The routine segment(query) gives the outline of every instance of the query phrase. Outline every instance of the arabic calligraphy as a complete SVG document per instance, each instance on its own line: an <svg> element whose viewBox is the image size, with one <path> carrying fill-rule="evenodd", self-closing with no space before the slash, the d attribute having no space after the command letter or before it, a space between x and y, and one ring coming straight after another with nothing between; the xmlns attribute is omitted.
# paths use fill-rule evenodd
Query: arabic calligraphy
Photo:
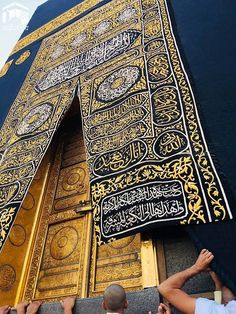
<svg viewBox="0 0 236 314"><path fill-rule="evenodd" d="M67 80L75 77L103 63L108 61L117 56L123 53L130 48L130 47L136 40L140 36L140 32L133 30L128 30L119 34L111 39L106 41L83 53L78 56L73 58L58 66L49 71L41 80L35 88L38 92L47 90L51 87L55 86L62 83Z"/></svg>
<svg viewBox="0 0 236 314"><path fill-rule="evenodd" d="M159 136L156 141L154 148L157 154L161 157L169 157L186 149L188 145L187 139L186 138L184 134L178 131L167 131Z"/></svg>
<svg viewBox="0 0 236 314"><path fill-rule="evenodd" d="M147 152L147 147L144 142L139 140L140 141L135 141L128 145L127 145L120 149L102 155L96 158L94 162L94 172L98 175L104 176L110 173L111 171L116 172L120 170L126 169L139 162L144 158Z"/></svg>
<svg viewBox="0 0 236 314"><path fill-rule="evenodd" d="M145 37L150 38L155 37L159 37L161 34L161 24L159 19L154 19L150 21L146 23L145 22L144 33Z"/></svg>
<svg viewBox="0 0 236 314"><path fill-rule="evenodd" d="M120 119L121 118L131 109L135 108L141 105L146 99L145 95L143 94L138 94L130 97L125 100L117 105L104 111L94 113L86 119L86 125L89 127L95 126L107 122Z"/></svg>
<svg viewBox="0 0 236 314"><path fill-rule="evenodd" d="M50 137L50 132L44 132L44 133L37 135L39 136L29 138L24 140L24 141L17 142L8 148L4 156L4 161L5 163L5 159L13 158L15 156L13 155L18 155L22 153L24 151L28 151L32 149L32 147L40 147L44 148L47 144L46 145L49 135Z"/></svg>
<svg viewBox="0 0 236 314"><path fill-rule="evenodd" d="M6 169L15 167L19 167L23 165L28 163L33 162L41 155L42 151L43 150L39 147L37 147L34 149L26 151L22 151L22 153L15 155L9 158L4 160L4 162L1 166L1 170L5 170Z"/></svg>
<svg viewBox="0 0 236 314"><path fill-rule="evenodd" d="M94 139L108 136L116 133L121 131L122 130L126 127L137 122L141 121L146 116L147 112L144 108L137 108L130 111L124 116L121 118L111 122L97 126L92 127L87 133L90 139Z"/></svg>
<svg viewBox="0 0 236 314"><path fill-rule="evenodd" d="M0 180L1 184L5 184L12 183L20 179L31 175L34 169L34 166L31 164L27 165L17 168L15 168L3 171L0 171Z"/></svg>
<svg viewBox="0 0 236 314"><path fill-rule="evenodd" d="M167 55L163 54L161 54L150 58L148 61L148 69L149 77L152 82L154 82L165 79L171 75L171 71Z"/></svg>
<svg viewBox="0 0 236 314"><path fill-rule="evenodd" d="M113 136L95 140L89 146L89 150L91 154L96 154L101 153L105 150L109 151L114 149L119 148L127 144L127 142L134 140L141 137L145 135L148 129L147 125L143 122L141 121L136 124L132 125L129 127Z"/></svg>
<svg viewBox="0 0 236 314"><path fill-rule="evenodd" d="M53 105L49 103L45 103L38 106L32 109L23 120L20 124L17 129L17 135L25 135L29 133L33 132L43 125L46 122L53 112Z"/></svg>
<svg viewBox="0 0 236 314"><path fill-rule="evenodd" d="M187 214L187 210L184 202L182 185L179 181L165 182L160 182L156 181L156 182L137 187L124 192L120 192L115 195L104 198L101 205L102 211L102 218L103 224L102 231L105 237L109 237L110 234L120 233L128 229L131 229L139 227L144 224L158 222L168 221L168 219L183 219Z"/></svg>
<svg viewBox="0 0 236 314"><path fill-rule="evenodd" d="M6 75L8 72L10 68L12 63L13 63L14 60L13 59L9 61L8 61L3 67L0 71L0 78Z"/></svg>
<svg viewBox="0 0 236 314"><path fill-rule="evenodd" d="M166 53L166 50L165 45L163 41L164 40L157 39L159 40L155 39L154 39L145 46L145 51L148 52L162 53Z"/></svg>
<svg viewBox="0 0 236 314"><path fill-rule="evenodd" d="M101 101L103 102L112 101L119 98L125 94L140 78L141 76L140 69L136 66L127 66L116 71L109 76L101 83L96 92L96 98Z"/></svg>
<svg viewBox="0 0 236 314"><path fill-rule="evenodd" d="M4 208L14 216L19 207L40 162L58 125L71 103L77 86L82 116L83 127L90 177L95 224L99 243L130 232L136 228L139 232L146 224L176 221L180 224L204 223L232 218L222 187L208 152L197 113L197 107L176 44L168 14L166 0L113 0L104 4L44 39L15 101L12 106L0 132L0 218L0 246L10 228L2 214ZM6 74L13 61L9 62L0 73L0 77ZM68 179L70 184L80 177L73 173ZM102 233L104 227L107 233L105 238Z"/></svg>
<svg viewBox="0 0 236 314"><path fill-rule="evenodd" d="M14 198L17 193L19 189L19 184L17 183L9 185L8 186L4 185L5 186L0 186L0 206L3 206L8 202Z"/></svg>
<svg viewBox="0 0 236 314"><path fill-rule="evenodd" d="M16 60L15 64L18 65L22 64L24 62L29 58L31 54L30 50L26 50L26 51L22 53L20 57Z"/></svg>
<svg viewBox="0 0 236 314"><path fill-rule="evenodd" d="M174 87L163 87L157 91L152 95L152 99L154 118L153 118L155 123L162 126L176 122L181 116L181 110L180 106L179 97L177 91Z"/></svg>

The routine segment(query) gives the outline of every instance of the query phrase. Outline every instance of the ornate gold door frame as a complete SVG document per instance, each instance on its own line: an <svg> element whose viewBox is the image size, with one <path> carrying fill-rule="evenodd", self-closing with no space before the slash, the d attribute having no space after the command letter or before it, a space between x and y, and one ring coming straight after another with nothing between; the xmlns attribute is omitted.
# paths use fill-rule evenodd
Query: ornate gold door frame
<svg viewBox="0 0 236 314"><path fill-rule="evenodd" d="M86 158L81 129L79 125L79 117L75 116L75 127L69 124L69 128L62 126L58 138L54 140L51 146L52 153L47 156L41 167L44 175L41 184L36 180L32 188L36 189L37 212L28 217L34 227L28 231L27 236L31 233L30 241L27 240L26 251L23 251L21 264L14 268L20 279L15 283L14 290L8 292L9 298L5 300L14 305L21 300L41 299L50 301L55 301L67 295L76 295L81 298L102 295L106 286L113 282L121 283L129 292L157 285L157 276L155 256L155 251L151 237L145 237L139 234L116 241L99 247L96 242L93 229L93 223L89 189L88 172L86 165ZM11 254L13 259L17 260L18 250L11 248ZM26 197L26 202L29 202L30 195ZM24 217L21 224L27 223ZM2 296L0 279L0 297ZM6 260L6 254L1 257ZM13 232L9 239L13 239ZM17 295L16 299L13 295Z"/></svg>
<svg viewBox="0 0 236 314"><path fill-rule="evenodd" d="M90 204L89 177L85 160L86 158L81 129L71 127L59 137L57 148L49 179L36 241L35 240L34 252L24 295L26 299L44 299L52 300L69 295L78 295L78 297L84 297L101 295L108 284L115 282L122 284L128 290L138 290L148 287L157 285L157 274L155 260L155 251L151 238L145 238L139 234L119 240L107 245L97 246L92 226L92 213Z"/></svg>
<svg viewBox="0 0 236 314"><path fill-rule="evenodd" d="M24 294L25 299L49 299L51 300L68 295L77 295L81 297L85 295L86 286L84 281L85 275L88 270L88 261L90 253L89 248L91 240L89 234L91 234L92 220L92 216L89 203L89 194L88 173L86 165L81 132L73 144L73 134L72 141L63 142L63 136L59 137L57 149L51 171L45 198L42 209L42 213L37 236L34 247L34 251ZM79 160L75 161L75 144L79 145L80 142L80 148L77 156Z"/></svg>

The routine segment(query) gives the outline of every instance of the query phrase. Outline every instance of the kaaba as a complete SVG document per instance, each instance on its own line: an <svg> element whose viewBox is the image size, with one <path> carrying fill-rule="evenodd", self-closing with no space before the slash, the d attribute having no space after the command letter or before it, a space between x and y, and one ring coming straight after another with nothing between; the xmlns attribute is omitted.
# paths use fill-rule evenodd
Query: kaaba
<svg viewBox="0 0 236 314"><path fill-rule="evenodd" d="M0 128L0 305L10 304L15 305L23 300L43 300L42 313L58 313L58 300L73 295L77 296L76 307L80 313L102 313L99 306L104 291L111 282L120 284L127 290L130 306L126 313L154 313L160 300L156 287L172 274L192 264L201 249L206 248L214 253L212 267L231 290L236 294L236 255L234 247L236 239L235 202L236 195L234 138L236 134L234 77L236 73L235 22L236 3L232 1L142 0L49 0L37 8L27 27L16 44L0 73L1 107ZM191 295L213 298L214 288L208 274L204 274L186 284L185 290Z"/></svg>

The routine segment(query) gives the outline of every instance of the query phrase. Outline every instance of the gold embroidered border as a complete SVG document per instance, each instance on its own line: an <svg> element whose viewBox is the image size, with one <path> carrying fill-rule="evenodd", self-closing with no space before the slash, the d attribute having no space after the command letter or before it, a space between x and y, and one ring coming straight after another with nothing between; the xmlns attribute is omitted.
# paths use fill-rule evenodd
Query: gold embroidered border
<svg viewBox="0 0 236 314"><path fill-rule="evenodd" d="M169 53L182 97L183 102L186 109L186 121L188 125L190 140L192 144L194 152L194 156L196 156L197 164L202 174L207 193L213 209L212 214L213 221L224 220L228 213L231 219L232 215L228 206L226 197L222 196L223 189L214 169L213 163L209 154L206 143L204 143L204 136L200 126L195 100L189 83L186 78L187 76L183 67L179 53L176 47L176 43L174 38L170 19L168 14L168 10L166 0L158 0L160 5L160 10L163 23L163 28L168 45ZM217 185L217 180L220 186Z"/></svg>
<svg viewBox="0 0 236 314"><path fill-rule="evenodd" d="M23 38L19 40L11 53L11 55L19 51L35 41L43 37L74 18L80 14L91 8L102 1L100 0L85 0L85 1L77 5L71 9L59 16L53 20L47 23L30 34Z"/></svg>

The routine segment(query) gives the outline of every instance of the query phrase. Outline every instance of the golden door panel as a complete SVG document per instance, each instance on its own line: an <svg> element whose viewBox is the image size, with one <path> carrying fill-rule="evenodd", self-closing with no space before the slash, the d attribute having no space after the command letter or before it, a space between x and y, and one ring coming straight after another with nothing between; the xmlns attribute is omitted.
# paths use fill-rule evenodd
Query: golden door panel
<svg viewBox="0 0 236 314"><path fill-rule="evenodd" d="M31 255L30 248L31 243L33 240L33 235L37 221L39 210L39 203L40 205L48 170L48 158L49 154L47 154L44 159L37 172L20 210L17 216L8 238L0 255L0 306L7 304L16 304L21 297L20 293L25 283L26 263L27 258Z"/></svg>
<svg viewBox="0 0 236 314"><path fill-rule="evenodd" d="M74 208L82 207L82 203L88 203L90 199L90 195L89 176L86 162L85 149L82 134L82 130L76 126L68 130L62 135L65 139L61 161L59 177L56 179L58 180L53 210L54 213L61 211Z"/></svg>
<svg viewBox="0 0 236 314"><path fill-rule="evenodd" d="M55 211L64 210L69 207L78 205L82 202L86 202L90 199L89 182L89 177L86 162L81 162L81 163L61 169L58 182L56 194L55 198L54 209Z"/></svg>
<svg viewBox="0 0 236 314"><path fill-rule="evenodd" d="M61 129L57 139L54 140L53 146L57 148L51 161L51 169L42 207L42 213L34 246L33 256L31 262L28 272L28 277L24 297L27 299L45 299L51 301L59 297L74 294L81 295L81 289L83 273L84 257L82 253L85 249L86 245L86 241L85 236L88 225L88 217L83 213L76 213L75 210L81 200L89 198L89 189L87 171L85 162L79 163L63 168L62 164L68 145L68 140L71 141L71 135L66 136L66 133ZM76 132L81 139L81 131ZM72 128L74 132L76 128ZM80 193L77 192L80 188Z"/></svg>
<svg viewBox="0 0 236 314"><path fill-rule="evenodd" d="M46 242L36 289L35 298L39 299L42 298L48 298L67 295L76 294L80 295L81 289L80 290L81 279L81 275L83 267L83 258L84 240L85 222L86 218L82 217L80 218L49 226L46 239Z"/></svg>
<svg viewBox="0 0 236 314"><path fill-rule="evenodd" d="M108 285L115 282L120 284L128 290L137 290L142 289L142 276L141 253L141 241L140 234L137 235L118 240L108 244L96 247L96 244L93 245L93 250L91 267L90 290L90 296L99 295L103 294L103 292Z"/></svg>
<svg viewBox="0 0 236 314"><path fill-rule="evenodd" d="M62 167L66 167L72 165L86 160L86 157L84 144L83 139L73 136L66 144L63 156L62 165ZM74 142L71 141L75 140L74 141Z"/></svg>
<svg viewBox="0 0 236 314"><path fill-rule="evenodd" d="M83 161L86 161L86 156L84 143L82 134L81 129L75 128L75 130L72 134L71 129L68 133L68 136L66 136L66 142L65 140L64 150L62 158L62 168L67 167Z"/></svg>

